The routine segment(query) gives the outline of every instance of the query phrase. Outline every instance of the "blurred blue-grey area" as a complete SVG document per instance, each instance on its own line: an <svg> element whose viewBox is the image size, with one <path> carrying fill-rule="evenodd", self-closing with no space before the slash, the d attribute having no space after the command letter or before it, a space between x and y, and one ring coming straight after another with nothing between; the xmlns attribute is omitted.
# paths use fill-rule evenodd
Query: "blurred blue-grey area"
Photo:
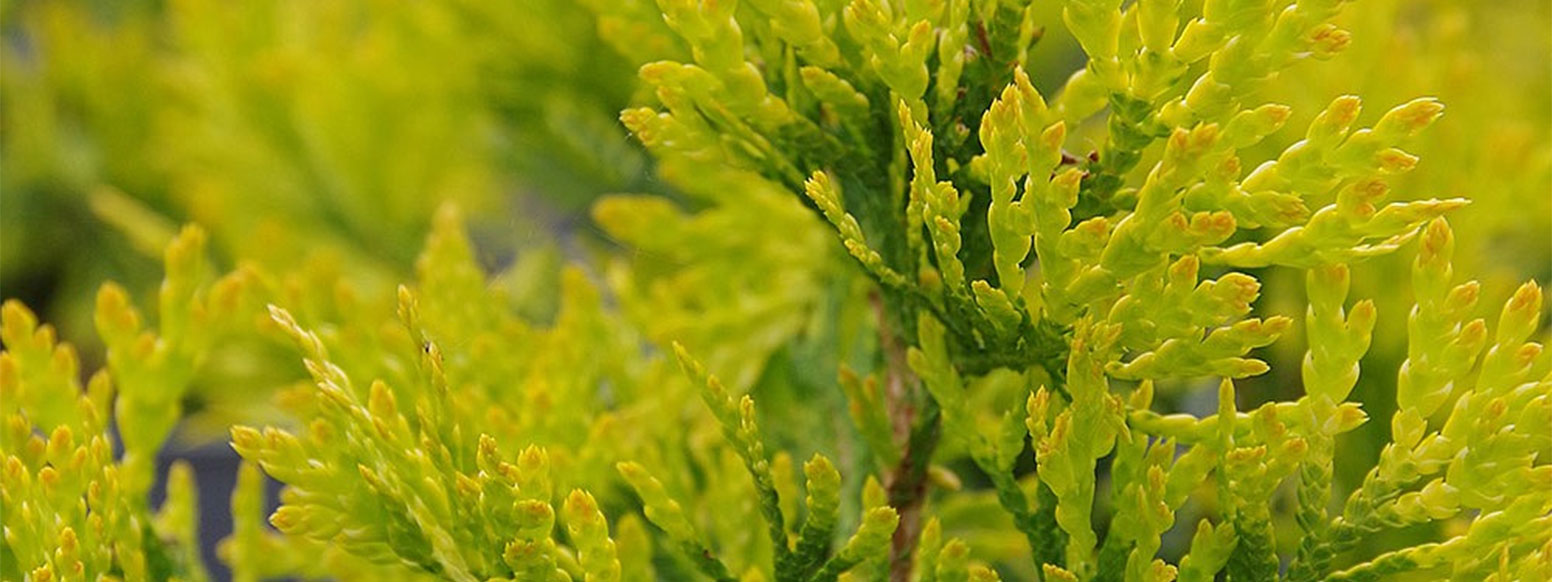
<svg viewBox="0 0 1552 582"><path fill-rule="evenodd" d="M188 463L198 486L199 535L204 562L214 582L225 582L231 580L231 572L217 554L217 548L221 540L230 535L233 530L231 500L241 459L226 442L214 442L185 448L171 443L162 450L157 459L157 481L152 489L151 507L160 507L165 499L165 487L168 471L175 461ZM266 516L279 506L278 500L281 484L266 477Z"/></svg>

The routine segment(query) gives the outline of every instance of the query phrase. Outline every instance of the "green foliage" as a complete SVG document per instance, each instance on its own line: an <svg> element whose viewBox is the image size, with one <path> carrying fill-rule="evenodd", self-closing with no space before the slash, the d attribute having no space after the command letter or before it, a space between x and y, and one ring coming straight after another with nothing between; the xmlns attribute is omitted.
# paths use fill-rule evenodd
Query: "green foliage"
<svg viewBox="0 0 1552 582"><path fill-rule="evenodd" d="M0 143L6 211L0 218L6 295L62 296L49 313L77 337L90 330L90 309L78 308L104 278L116 278L137 296L156 284L150 262L186 221L206 226L218 265L251 263L285 272L298 257L334 262L360 280L390 284L406 277L439 205L453 200L472 213L480 230L511 229L511 192L544 193L543 202L572 213L600 192L636 187L647 164L640 149L620 139L612 117L630 103L632 64L604 47L592 16L563 1L495 5L462 1L421 3L363 0L318 4L269 0L232 8L215 1L191 0L167 2L7 2L0 59L6 70L0 107L8 121ZM506 248L539 242L511 235L498 238Z"/></svg>
<svg viewBox="0 0 1552 582"><path fill-rule="evenodd" d="M17 302L6 302L0 313L0 338L7 348L0 356L0 400L3 404L4 493L0 495L5 533L0 573L6 580L97 580L116 575L124 580L205 580L198 547L195 489L187 465L176 465L167 479L166 503L153 514L146 498L154 477L156 453L180 416L179 400L189 386L190 372L210 344L243 311L250 283L242 272L215 281L204 264L204 234L189 227L168 246L157 331L143 330L141 319L116 285L102 287L95 316L109 349L108 364L82 386L80 364L74 347L57 341L56 332Z"/></svg>
<svg viewBox="0 0 1552 582"><path fill-rule="evenodd" d="M119 285L102 286L94 313L105 366L84 382L76 352L18 302L7 302L1 324L3 580L203 580L190 471L174 468L161 509L148 508L155 456L214 367L234 387L271 403L229 427L231 445L243 458L223 558L240 581L292 577L355 580L1097 581L1543 579L1552 572L1552 358L1542 348L1548 311L1538 284L1462 281L1473 262L1446 215L1484 237L1509 219L1471 220L1466 198L1425 198L1414 173L1446 173L1453 162L1424 130L1447 119L1439 99L1381 95L1396 105L1366 119L1359 96L1291 91L1287 78L1361 82L1319 66L1389 24L1339 0L1070 0L1050 4L1008 1L666 0L538 4L538 15L465 3L254 4L231 16L195 0L115 16L103 45L156 79L90 75L105 66L58 43L87 19L85 7L26 8L26 32L49 50L7 88L6 110L62 111L55 90L89 100L74 124L106 153L162 143L166 162L115 156L66 181L61 128L41 122L6 138L7 204L64 183L142 247L167 247L153 326ZM488 273L479 228L501 178L562 191L534 168L567 157L586 193L635 189L645 162L590 114L607 107L653 159L650 194L608 194L591 207L599 239L565 261L535 248L504 273ZM1545 132L1482 119L1486 139L1546 145ZM152 93L117 110L97 102L108 85ZM209 223L219 260L209 260L201 228L173 234L170 219ZM286 484L279 509L265 516L264 475ZM1410 288L1374 282L1410 258ZM1063 43L1087 55L1081 66L1053 63ZM1514 213L1510 203L1482 192L1494 214ZM1507 296L1493 325L1477 309ZM1509 167L1548 177L1546 159ZM492 160L536 151L513 169ZM1536 269L1508 261L1490 276ZM153 128L125 121L157 110ZM615 70L639 63L638 84Z"/></svg>

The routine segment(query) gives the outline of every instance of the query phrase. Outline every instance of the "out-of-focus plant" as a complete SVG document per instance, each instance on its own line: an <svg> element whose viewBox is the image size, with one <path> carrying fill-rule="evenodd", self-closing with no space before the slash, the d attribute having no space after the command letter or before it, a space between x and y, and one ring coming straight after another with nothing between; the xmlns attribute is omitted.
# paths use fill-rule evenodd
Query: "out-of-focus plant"
<svg viewBox="0 0 1552 582"><path fill-rule="evenodd" d="M68 307L85 303L97 281L114 274L137 294L155 280L138 275L185 220L206 224L221 263L249 262L282 269L316 256L343 265L356 276L395 281L407 274L436 207L453 200L470 212L481 232L490 232L491 263L503 262L513 247L543 242L523 232L542 228L512 209L539 204L573 212L598 193L639 188L648 166L640 148L623 139L613 115L628 103L635 85L630 62L603 46L591 15L567 2L522 3L349 1L324 4L273 0L234 6L189 0L107 6L84 2L22 2L6 8L0 105L3 114L4 272L8 293L54 294L71 331L87 328L86 314Z"/></svg>
<svg viewBox="0 0 1552 582"><path fill-rule="evenodd" d="M64 335L92 349L90 295L103 278L117 278L132 297L148 296L156 283L146 269L184 221L205 225L218 266L251 265L277 273L339 270L355 285L380 289L408 275L436 208L453 201L466 210L482 240L482 263L496 268L513 264L513 255L545 254L548 223L583 217L581 207L600 193L642 188L649 162L614 120L635 89L631 65L594 35L595 18L568 2L336 2L327 4L268 1L234 6L190 0L166 3L107 6L84 2L24 2L7 8L0 51L0 208L0 284L5 296L33 298ZM262 370L290 369L270 346L239 346L237 341L195 380L194 400L204 428L232 422L263 402L265 390L223 391L232 382L274 383L277 375L254 378ZM197 439L213 433L199 429L181 433Z"/></svg>
<svg viewBox="0 0 1552 582"><path fill-rule="evenodd" d="M619 119L650 152L671 195L614 195L594 206L595 222L626 251L589 265L550 269L542 259L495 278L483 270L457 211L439 213L409 282L396 289L348 269L251 267L201 293L191 233L173 241L157 334L142 334L121 292L105 291L98 310L109 370L82 390L69 355L18 306L7 307L4 366L8 413L5 553L15 571L71 574L81 530L121 545L90 570L132 578L188 548L187 517L176 510L147 529L145 457L177 419L176 401L224 321L293 344L308 377L275 398L290 420L230 430L244 459L226 558L241 581L290 576L354 579L549 580L1209 580L1546 579L1552 572L1552 358L1541 349L1547 312L1537 283L1522 283L1501 303L1455 271L1456 233L1445 217L1468 203L1408 177L1444 105L1406 94L1367 118L1356 95L1281 98L1281 90L1354 43L1341 0L1064 0L1058 19L1088 59L1061 83L1038 54L1050 11L1032 2L748 1L589 2L600 41L639 67L644 91ZM104 435L88 481L131 486L32 487L83 467L49 455L53 441L104 433L109 382L121 387L116 407L126 454L114 462ZM1342 460L1371 415L1381 419L1374 459ZM1411 290L1362 284L1365 273L1388 273L1387 259L1404 263ZM260 471L288 485L265 529ZM1363 382L1386 386L1395 411L1354 397ZM39 395L85 394L76 417ZM168 559L167 575L198 576L197 563ZM1298 282L1263 301L1262 277ZM322 140L345 139L349 127L320 122ZM1288 396L1240 392L1286 383ZM1368 357L1387 341L1405 356ZM435 16L417 13L412 24L435 29ZM255 298L272 303L258 323Z"/></svg>

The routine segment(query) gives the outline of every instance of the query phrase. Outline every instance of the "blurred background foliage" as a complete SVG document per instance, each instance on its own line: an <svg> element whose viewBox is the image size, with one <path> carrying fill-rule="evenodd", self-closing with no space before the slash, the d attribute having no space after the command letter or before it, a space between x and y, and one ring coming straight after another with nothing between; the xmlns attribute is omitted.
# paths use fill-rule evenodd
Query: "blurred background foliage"
<svg viewBox="0 0 1552 582"><path fill-rule="evenodd" d="M635 82L639 64L688 53L659 20L630 15L658 10L650 0L402 1L0 0L0 296L21 298L88 354L99 354L91 329L92 297L102 280L118 280L137 298L150 297L160 276L158 254L184 222L204 227L218 271L249 265L264 273L267 297L323 321L340 299L391 306L393 283L411 278L439 207L454 203L474 243L470 251L490 283L510 296L513 311L532 323L557 318L564 262L581 262L579 274L603 289L602 302L658 347L678 339L738 388L759 390L765 411L794 411L771 425L782 448L807 450L836 441L844 406L830 371L849 356L828 346L867 343L864 286L851 276L828 230L789 191L744 173L652 161L616 120L621 109L654 99ZM1345 10L1338 24L1352 32L1351 45L1329 62L1304 62L1269 86L1266 98L1293 106L1289 127L1302 127L1339 93L1365 95L1364 125L1416 95L1436 95L1449 107L1443 119L1411 147L1423 162L1394 188L1398 198L1470 197L1472 205L1452 215L1458 271L1483 281L1480 315L1487 317L1525 278L1552 279L1552 1L1362 0L1362 10ZM264 339L241 338L221 347L196 382L192 411L213 428L278 412L266 394L223 389L240 377L249 385L281 385L302 375L290 354ZM1242 407L1297 396L1302 331L1263 353L1274 371L1242 386ZM1042 91L1051 91L1083 63L1082 51L1061 26L1049 26L1030 56L1031 76ZM1363 367L1393 371L1405 357L1405 301L1382 301L1377 340ZM1338 496L1361 479L1387 436L1387 423L1373 422L1351 435L1336 469ZM1403 251L1358 271L1353 297L1406 295L1410 254ZM965 495L945 510L946 524L978 547L997 548L996 540L976 538L974 524L996 506L988 495ZM1304 300L1301 280L1267 270L1261 310L1296 315ZM1374 419L1390 416L1394 374L1365 374L1355 395ZM1271 157L1301 136L1284 130L1258 146ZM1105 120L1093 118L1071 132L1101 142ZM1060 23L1059 3L1047 2L1039 21ZM823 406L833 415L801 414L796 399Z"/></svg>
<svg viewBox="0 0 1552 582"><path fill-rule="evenodd" d="M74 338L83 330L84 299L107 277L141 290L155 278L154 258L182 222L206 224L221 262L283 267L327 255L357 276L396 281L407 275L437 206L452 200L469 212L493 268L508 262L516 245L537 243L542 224L568 223L600 192L647 189L644 158L613 119L631 100L635 67L602 44L591 16L570 2L267 1L236 4L198 0L164 2L8 2L4 4L3 157L5 293L39 305Z"/></svg>
<svg viewBox="0 0 1552 582"><path fill-rule="evenodd" d="M436 209L451 202L464 210L479 243L480 263L492 271L509 270L522 247L551 274L535 278L533 264L512 280L529 287L556 280L557 233L584 222L589 201L604 191L652 191L647 160L614 119L632 100L635 67L600 41L593 16L570 1L521 2L269 1L234 4L201 0L167 2L5 2L0 8L4 40L0 62L0 295L25 301L88 354L98 353L91 329L92 297L103 280L121 281L140 300L154 292L161 250L185 222L205 226L218 269L249 265L269 273L332 273L361 291L384 294L410 275ZM189 410L221 409L237 415L264 402L261 392L206 389L244 378L278 379L300 371L264 357L264 345L248 342L202 370ZM229 414L207 424L223 432Z"/></svg>

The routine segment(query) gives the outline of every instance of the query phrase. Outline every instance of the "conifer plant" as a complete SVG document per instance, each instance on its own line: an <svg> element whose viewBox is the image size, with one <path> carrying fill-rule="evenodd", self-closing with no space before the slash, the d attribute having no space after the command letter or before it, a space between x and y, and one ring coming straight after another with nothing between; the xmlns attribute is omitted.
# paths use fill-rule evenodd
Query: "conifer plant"
<svg viewBox="0 0 1552 582"><path fill-rule="evenodd" d="M620 247L571 266L517 271L554 284L530 294L484 272L456 207L440 211L410 281L388 288L315 264L280 273L247 264L219 278L205 256L203 230L191 226L171 241L153 324L116 285L102 288L93 320L106 347L105 368L83 382L77 353L17 302L3 308L0 390L4 580L205 580L189 470L174 468L161 509L148 507L156 452L178 422L185 393L223 341L287 346L250 356L295 378L272 397L282 415L230 428L231 445L245 460L233 499L234 531L221 550L236 579L631 581L1142 581L1552 580L1552 358L1542 350L1548 313L1538 284L1526 281L1500 306L1478 307L1482 286L1454 273L1451 215L1471 193L1392 192L1421 161L1403 148L1446 112L1435 98L1381 104L1341 95L1319 111L1297 112L1265 88L1341 52L1352 39L1336 22L1345 0L1062 0L1057 10L1017 0L622 0L586 2L603 42L640 67L636 104L618 116L674 196L611 194L593 205L593 221ZM1046 26L1065 28L1087 59L1065 80L1031 73ZM1358 482L1334 477L1355 428L1381 423L1389 437ZM1390 255L1410 265L1410 284L1356 297L1355 276ZM1403 360L1365 359L1377 330L1403 330ZM1383 415L1352 396L1361 379L1395 386ZM1379 327L1376 301L1409 304L1404 327ZM1264 278L1298 281L1275 306L1261 300ZM1285 370L1264 349L1277 342L1304 352ZM285 484L278 509L265 515L264 476Z"/></svg>

